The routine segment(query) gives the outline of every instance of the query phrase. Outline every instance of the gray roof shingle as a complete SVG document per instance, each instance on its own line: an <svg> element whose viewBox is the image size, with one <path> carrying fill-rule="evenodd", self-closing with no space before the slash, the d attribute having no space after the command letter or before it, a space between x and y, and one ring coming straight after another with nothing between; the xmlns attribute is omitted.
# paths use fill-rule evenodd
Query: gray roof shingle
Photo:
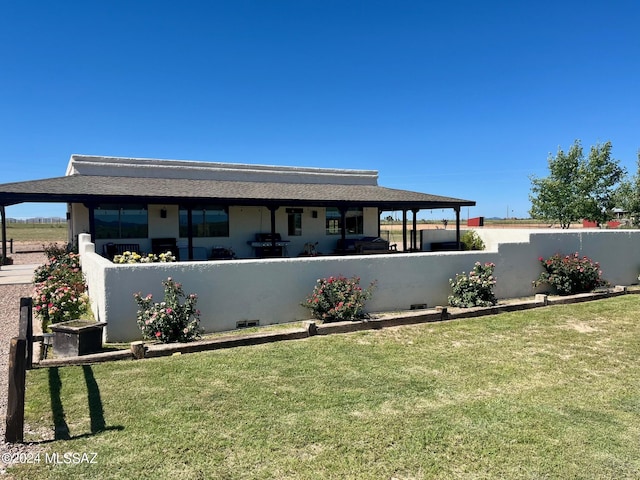
<svg viewBox="0 0 640 480"><path fill-rule="evenodd" d="M183 201L249 205L271 204L304 205L357 204L364 206L378 206L382 208L449 208L475 205L474 201L370 185L319 184L297 183L272 183L268 182L146 178L86 175L68 176L14 183L0 184L0 204L7 205L28 202L111 202L115 201L178 202Z"/></svg>

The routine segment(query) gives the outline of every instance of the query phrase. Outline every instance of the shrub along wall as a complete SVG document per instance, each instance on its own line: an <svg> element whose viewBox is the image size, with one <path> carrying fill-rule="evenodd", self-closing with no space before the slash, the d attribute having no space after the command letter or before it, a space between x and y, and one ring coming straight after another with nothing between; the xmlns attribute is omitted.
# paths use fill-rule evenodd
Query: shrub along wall
<svg viewBox="0 0 640 480"><path fill-rule="evenodd" d="M476 261L494 263L497 280L495 293L498 298L524 297L543 290L533 290L532 283L542 271L538 258L560 253L567 254L577 252L600 262L604 278L613 284L635 284L640 268L640 231L555 231L530 232L528 242L502 243L493 251L439 252L381 255L312 257L257 260L253 259L201 262L183 262L164 264L116 265L94 253L88 235L80 235L82 262L96 319L107 322L106 337L109 341L129 341L141 338L136 322L137 307L133 297L135 292L152 293L157 299L162 296L162 281L170 277L182 283L185 291L199 294L198 307L201 311L201 327L207 332L235 329L239 322L259 321L260 325L288 322L310 318L309 312L300 305L313 290L318 278L340 275L360 277L364 286L376 281L376 290L366 305L369 312L402 310L409 309L412 304L445 305L450 292L449 279L462 271L469 272ZM520 230L516 238L521 241L524 234ZM513 238L506 232L505 239Z"/></svg>

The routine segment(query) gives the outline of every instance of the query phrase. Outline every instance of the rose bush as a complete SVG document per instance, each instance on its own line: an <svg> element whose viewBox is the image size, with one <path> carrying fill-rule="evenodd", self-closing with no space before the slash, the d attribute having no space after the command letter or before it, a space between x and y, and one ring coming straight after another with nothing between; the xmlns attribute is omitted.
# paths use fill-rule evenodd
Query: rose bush
<svg viewBox="0 0 640 480"><path fill-rule="evenodd" d="M201 331L199 324L200 311L196 309L197 298L196 294L185 295L181 285L170 277L162 282L164 289L164 301L157 303L153 303L153 296L149 294L143 297L140 292L133 295L138 306L137 323L143 334L144 338L157 340L164 343L177 342L186 342L194 340L200 337Z"/></svg>
<svg viewBox="0 0 640 480"><path fill-rule="evenodd" d="M81 318L88 310L89 302L83 275L79 263L80 258L78 254L71 253L61 250L52 254L44 265L37 268L34 275L35 291L33 302L35 313L41 319L43 332L47 332L49 324Z"/></svg>
<svg viewBox="0 0 640 480"><path fill-rule="evenodd" d="M456 275L455 279L450 279L449 282L452 289L452 295L448 296L448 301L451 306L461 307L466 308L480 306L492 306L496 304L497 300L494 294L493 289L496 283L496 278L492 275L496 264L490 263L481 264L480 262L476 262L473 269L468 276L464 272Z"/></svg>
<svg viewBox="0 0 640 480"><path fill-rule="evenodd" d="M365 302L371 297L375 282L365 289L360 286L360 277L347 278L343 276L318 279L312 294L301 305L311 310L312 316L325 322L348 321L361 319L366 316L364 309Z"/></svg>
<svg viewBox="0 0 640 480"><path fill-rule="evenodd" d="M595 262L586 256L580 256L577 252L569 255L556 254L547 259L540 257L538 259L544 270L540 275L538 279L533 282L534 288L546 283L560 295L565 295L588 292L599 287L607 286L608 282L602 279L602 272L598 262Z"/></svg>

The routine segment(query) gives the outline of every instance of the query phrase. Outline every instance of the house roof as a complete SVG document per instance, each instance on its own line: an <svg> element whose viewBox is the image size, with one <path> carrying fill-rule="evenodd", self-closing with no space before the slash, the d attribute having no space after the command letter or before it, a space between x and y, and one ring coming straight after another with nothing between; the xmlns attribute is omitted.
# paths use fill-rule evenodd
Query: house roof
<svg viewBox="0 0 640 480"><path fill-rule="evenodd" d="M26 202L106 203L215 203L227 205L302 206L371 206L386 210L403 209L453 208L476 205L473 201L409 191L386 188L377 185L378 171L265 165L82 155L74 154L70 156L66 176L0 185L0 206Z"/></svg>
<svg viewBox="0 0 640 480"><path fill-rule="evenodd" d="M219 203L231 205L298 205L319 206L342 205L376 206L383 209L410 209L451 208L476 205L474 201L383 187L375 184L349 184L220 180L210 179L137 177L73 174L68 176L13 183L0 184L0 204L6 206L23 202L104 203L118 202L173 203Z"/></svg>

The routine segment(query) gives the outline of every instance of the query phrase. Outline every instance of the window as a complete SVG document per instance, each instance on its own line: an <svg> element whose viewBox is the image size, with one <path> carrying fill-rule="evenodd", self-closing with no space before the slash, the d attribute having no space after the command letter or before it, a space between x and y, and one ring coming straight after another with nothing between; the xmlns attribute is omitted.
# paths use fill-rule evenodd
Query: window
<svg viewBox="0 0 640 480"><path fill-rule="evenodd" d="M193 237L229 237L229 219L228 210L224 207L212 205L200 205L192 207L192 233ZM188 226L188 213L189 207L180 206L179 215L179 231L180 237L189 237Z"/></svg>
<svg viewBox="0 0 640 480"><path fill-rule="evenodd" d="M94 218L96 233L96 239L115 239L138 238L148 238L148 213L146 205L136 204L103 204L94 209Z"/></svg>
<svg viewBox="0 0 640 480"><path fill-rule="evenodd" d="M288 218L288 236L302 236L302 215L303 209L299 208L288 208L286 210Z"/></svg>
<svg viewBox="0 0 640 480"><path fill-rule="evenodd" d="M363 209L357 207L347 208L346 217L346 234L363 234ZM326 235L336 235L341 233L341 228L340 224L341 220L340 211L335 207L327 207L326 212Z"/></svg>

